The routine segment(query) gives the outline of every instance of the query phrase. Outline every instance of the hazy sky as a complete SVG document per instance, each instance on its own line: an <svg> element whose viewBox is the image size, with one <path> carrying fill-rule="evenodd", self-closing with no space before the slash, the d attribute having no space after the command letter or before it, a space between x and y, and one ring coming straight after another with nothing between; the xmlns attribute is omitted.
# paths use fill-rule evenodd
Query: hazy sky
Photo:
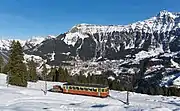
<svg viewBox="0 0 180 111"><path fill-rule="evenodd" d="M180 0L0 0L0 37L6 38L17 39L26 39L32 36L36 36L57 35L63 33L70 29L73 26L80 23L102 24L106 25L113 24L128 24L137 21L146 19L152 16L157 15L159 11L164 10L175 12L180 12L179 3L180 5Z"/></svg>

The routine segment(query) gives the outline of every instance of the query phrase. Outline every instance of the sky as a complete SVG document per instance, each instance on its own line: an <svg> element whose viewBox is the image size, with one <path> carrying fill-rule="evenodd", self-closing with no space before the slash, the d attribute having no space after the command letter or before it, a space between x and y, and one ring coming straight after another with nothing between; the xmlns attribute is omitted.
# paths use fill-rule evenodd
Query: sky
<svg viewBox="0 0 180 111"><path fill-rule="evenodd" d="M27 39L33 36L38 36L57 35L68 31L73 26L82 23L99 24L104 25L108 25L112 24L117 25L129 24L138 21L142 20L147 19L158 14L161 10L167 10L173 12L180 12L179 3L180 5L180 0L0 0L0 37L7 39Z"/></svg>

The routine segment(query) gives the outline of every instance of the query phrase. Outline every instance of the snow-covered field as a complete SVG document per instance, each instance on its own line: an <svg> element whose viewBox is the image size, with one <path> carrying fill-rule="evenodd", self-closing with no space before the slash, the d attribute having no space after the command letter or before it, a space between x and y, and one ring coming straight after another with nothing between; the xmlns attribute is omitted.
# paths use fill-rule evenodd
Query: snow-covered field
<svg viewBox="0 0 180 111"><path fill-rule="evenodd" d="M101 98L85 96L57 93L48 92L46 96L42 91L40 90L44 88L44 81L39 81L36 83L28 83L28 88L24 88L15 86L11 86L7 87L6 84L6 77L4 74L0 74L0 111L180 111L180 97L174 97L156 96L152 96L134 93L130 93L129 100L130 98L130 105L126 105L125 103L126 99L126 92L112 91L110 91L110 97L106 98ZM59 84L61 85L63 83L58 83L48 82L48 89L49 87L50 89L53 84Z"/></svg>

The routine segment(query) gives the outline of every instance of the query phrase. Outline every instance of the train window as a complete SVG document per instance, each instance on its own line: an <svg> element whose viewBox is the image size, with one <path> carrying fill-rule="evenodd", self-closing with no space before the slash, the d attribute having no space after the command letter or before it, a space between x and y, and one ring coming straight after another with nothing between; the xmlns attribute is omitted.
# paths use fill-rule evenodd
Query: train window
<svg viewBox="0 0 180 111"><path fill-rule="evenodd" d="M94 90L90 88L89 91L93 91Z"/></svg>
<svg viewBox="0 0 180 111"><path fill-rule="evenodd" d="M103 92L105 92L103 88L100 90Z"/></svg>
<svg viewBox="0 0 180 111"><path fill-rule="evenodd" d="M85 88L80 87L80 90L83 90Z"/></svg>
<svg viewBox="0 0 180 111"><path fill-rule="evenodd" d="M71 85L70 87L69 85L69 89L72 89Z"/></svg>
<svg viewBox="0 0 180 111"><path fill-rule="evenodd" d="M79 87L76 87L77 90L79 90Z"/></svg>
<svg viewBox="0 0 180 111"><path fill-rule="evenodd" d="M97 92L97 89L93 88L93 91L96 92Z"/></svg>
<svg viewBox="0 0 180 111"><path fill-rule="evenodd" d="M88 91L88 88L84 88L85 91Z"/></svg>
<svg viewBox="0 0 180 111"><path fill-rule="evenodd" d="M71 88L75 90L77 88L73 87Z"/></svg>

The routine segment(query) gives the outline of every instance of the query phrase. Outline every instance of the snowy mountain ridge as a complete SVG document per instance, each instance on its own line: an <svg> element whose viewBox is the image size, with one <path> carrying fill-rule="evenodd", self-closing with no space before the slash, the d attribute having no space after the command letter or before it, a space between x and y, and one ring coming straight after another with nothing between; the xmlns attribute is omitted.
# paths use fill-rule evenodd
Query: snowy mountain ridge
<svg viewBox="0 0 180 111"><path fill-rule="evenodd" d="M37 36L36 38L35 36L27 40L13 39L1 39L0 42L0 54L4 59L5 63L7 63L9 56L8 58L10 47L10 46L13 40L18 41L19 41L24 50L27 50L32 48L41 44L44 40L51 39L51 36L45 37ZM41 58L41 57L33 55L29 55L25 54L24 56L25 60L25 62L29 59L31 59L31 57L35 57L34 58L36 62L38 59L38 63L41 64L45 61ZM39 65L38 67L40 67Z"/></svg>
<svg viewBox="0 0 180 111"><path fill-rule="evenodd" d="M93 33L97 33L97 32L101 33L105 32L104 33L116 31L124 31L128 32L135 31L141 31L147 33L151 33L155 31L158 31L159 33L168 31L175 30L180 27L180 23L179 25L180 19L180 13L170 12L164 10L160 12L155 16L143 21L139 21L128 25L106 25L108 26L102 25L87 24L85 23L79 24L73 27L69 32L73 33L76 32L85 33L89 32Z"/></svg>
<svg viewBox="0 0 180 111"><path fill-rule="evenodd" d="M19 41L22 47L26 47L27 44L32 44L30 45L35 46L39 44L47 38L43 37L37 36L39 37L32 37L32 38L27 40L13 39L1 39L0 42L0 48L5 50L9 50L11 43L13 40Z"/></svg>

